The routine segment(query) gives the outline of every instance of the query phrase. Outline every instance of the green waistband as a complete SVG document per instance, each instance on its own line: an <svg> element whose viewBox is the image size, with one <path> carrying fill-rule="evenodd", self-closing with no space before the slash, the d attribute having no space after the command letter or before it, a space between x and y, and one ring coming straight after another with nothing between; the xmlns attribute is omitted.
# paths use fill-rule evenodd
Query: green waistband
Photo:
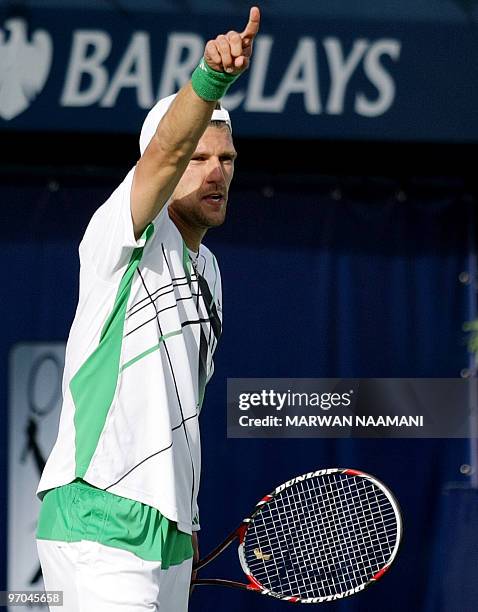
<svg viewBox="0 0 478 612"><path fill-rule="evenodd" d="M39 517L37 532L37 539L56 540L71 542L89 540L132 552L144 560L161 561L162 569L179 564L193 556L192 540L191 536L178 530L176 523L166 518L155 508L96 488L82 480L78 479L71 483L51 490L44 496Z"/></svg>

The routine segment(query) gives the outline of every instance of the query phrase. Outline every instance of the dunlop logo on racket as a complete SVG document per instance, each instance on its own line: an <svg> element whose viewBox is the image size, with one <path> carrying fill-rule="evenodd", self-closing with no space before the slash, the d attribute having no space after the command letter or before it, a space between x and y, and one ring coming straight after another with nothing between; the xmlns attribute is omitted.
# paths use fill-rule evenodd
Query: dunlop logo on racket
<svg viewBox="0 0 478 612"><path fill-rule="evenodd" d="M294 603L320 603L342 599L360 592L381 578L390 567L396 557L401 541L403 528L399 504L389 489L375 477L357 470L330 468L307 473L287 481L259 501L250 516L214 550L196 565L196 570L200 570L218 556L237 538L239 542L238 551L241 566L247 578L247 584L225 579L198 578L192 582L197 585L220 585L249 590Z"/></svg>

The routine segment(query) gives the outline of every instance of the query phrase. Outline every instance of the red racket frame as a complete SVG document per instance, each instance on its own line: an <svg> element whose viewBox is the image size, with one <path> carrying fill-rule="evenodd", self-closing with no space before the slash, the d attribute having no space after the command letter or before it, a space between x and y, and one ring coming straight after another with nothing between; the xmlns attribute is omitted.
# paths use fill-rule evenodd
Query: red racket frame
<svg viewBox="0 0 478 612"><path fill-rule="evenodd" d="M280 485L271 493L260 500L250 515L242 521L241 525L237 528L218 546L196 564L194 570L199 571L215 559L237 538L239 542L238 552L242 568L249 582L243 583L234 580L209 578L197 578L192 581L191 585L207 585L224 586L256 592L294 603L319 603L341 599L362 591L367 587L376 582L386 573L394 560L401 542L403 530L400 508L396 499L389 489L379 480L375 477L359 470L351 469L330 468L315 471L299 476ZM247 530L254 517L262 508L266 504L286 488L302 480L309 478L334 473L339 473L368 479L382 490L393 506L397 522L398 537L393 551L390 560L365 583L355 588L340 594L306 599L278 594L266 588L248 571L248 567L244 557L243 546Z"/></svg>

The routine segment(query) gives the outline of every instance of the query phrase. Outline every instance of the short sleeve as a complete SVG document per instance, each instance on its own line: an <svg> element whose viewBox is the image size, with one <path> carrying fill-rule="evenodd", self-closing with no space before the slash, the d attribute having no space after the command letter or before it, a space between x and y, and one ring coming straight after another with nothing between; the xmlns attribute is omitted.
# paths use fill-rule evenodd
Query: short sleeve
<svg viewBox="0 0 478 612"><path fill-rule="evenodd" d="M146 240L144 236L137 240L135 238L131 210L131 190L135 167L132 168L123 181L104 204L96 211L91 219L80 244L79 252L82 265L91 266L99 277L104 280L114 282L118 275L123 273L130 260L133 250L144 245Z"/></svg>

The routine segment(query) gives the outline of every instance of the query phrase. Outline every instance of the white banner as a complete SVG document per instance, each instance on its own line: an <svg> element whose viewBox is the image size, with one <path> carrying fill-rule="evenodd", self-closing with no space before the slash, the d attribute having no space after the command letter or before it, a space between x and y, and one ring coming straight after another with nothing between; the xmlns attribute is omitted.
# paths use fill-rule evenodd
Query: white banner
<svg viewBox="0 0 478 612"><path fill-rule="evenodd" d="M8 590L42 590L43 585L35 542L35 535L40 503L35 494L42 469L56 438L62 397L61 388L65 348L65 343L27 343L16 345L11 351L9 365L9 477L8 500ZM22 607L16 606L10 610L17 612L31 610L32 605ZM47 610L46 606L38 604L32 607Z"/></svg>

